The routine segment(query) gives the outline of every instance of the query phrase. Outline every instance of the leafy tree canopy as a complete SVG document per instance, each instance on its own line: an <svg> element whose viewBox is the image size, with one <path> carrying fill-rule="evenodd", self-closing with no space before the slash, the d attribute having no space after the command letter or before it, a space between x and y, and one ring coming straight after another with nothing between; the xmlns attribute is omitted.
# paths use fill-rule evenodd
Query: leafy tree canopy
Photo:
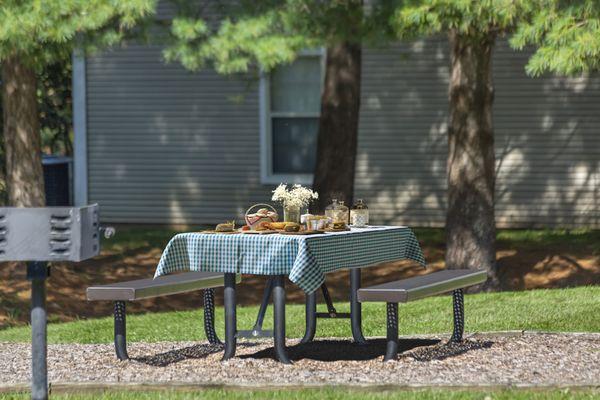
<svg viewBox="0 0 600 400"><path fill-rule="evenodd" d="M536 1L527 0L409 0L396 10L392 18L392 24L400 38L413 38L432 35L453 30L460 35L476 39L490 34L506 32L514 28L518 23L529 15L536 7Z"/></svg>
<svg viewBox="0 0 600 400"><path fill-rule="evenodd" d="M56 1L34 0L3 0L0 9L0 61L12 56L18 56L21 61L32 67L40 67L58 61L69 55L76 45L86 45L91 47L111 45L121 40L130 28L154 12L156 7L156 0L64 0Z"/></svg>
<svg viewBox="0 0 600 400"><path fill-rule="evenodd" d="M270 70L277 65L292 62L301 50L316 47L343 40L358 42L379 40L388 37L390 32L387 18L396 1L384 0L376 2L368 8L363 8L361 0L337 0L333 1L311 0L264 0L259 2L241 1L240 6L228 11L224 19L212 28L206 16L197 16L202 13L186 11L174 18L171 28L171 33L174 40L164 53L167 60L181 62L184 67L191 70L198 70L210 62L219 73L224 74L242 72L247 72L255 63L265 70Z"/></svg>
<svg viewBox="0 0 600 400"><path fill-rule="evenodd" d="M589 71L598 70L600 66L600 3L596 0L545 0L538 8L534 17L519 26L511 40L511 45L517 49L521 49L528 45L534 45L538 48L527 64L526 69L529 74L537 76L545 72L552 72L560 74L573 75Z"/></svg>

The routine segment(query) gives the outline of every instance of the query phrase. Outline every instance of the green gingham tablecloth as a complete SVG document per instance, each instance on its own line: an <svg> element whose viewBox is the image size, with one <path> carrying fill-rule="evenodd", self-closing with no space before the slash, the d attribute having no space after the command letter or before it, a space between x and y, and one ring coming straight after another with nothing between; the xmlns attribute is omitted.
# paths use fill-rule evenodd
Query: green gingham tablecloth
<svg viewBox="0 0 600 400"><path fill-rule="evenodd" d="M314 235L242 234L184 233L174 236L165 248L156 270L155 277L178 271L201 271L265 275L289 275L289 279L296 284L307 293L314 291L324 282L326 273L348 268L369 266L383 262L406 259L411 259L425 266L425 261L416 237L409 227L378 227L354 228L350 231Z"/></svg>

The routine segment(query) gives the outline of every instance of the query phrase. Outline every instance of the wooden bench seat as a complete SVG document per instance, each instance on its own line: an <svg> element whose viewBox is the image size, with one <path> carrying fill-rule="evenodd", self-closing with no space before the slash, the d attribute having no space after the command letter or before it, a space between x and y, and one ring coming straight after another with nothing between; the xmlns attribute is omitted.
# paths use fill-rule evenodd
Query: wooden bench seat
<svg viewBox="0 0 600 400"><path fill-rule="evenodd" d="M444 270L425 275L362 288L357 291L358 302L387 302L387 348L384 361L396 359L398 346L398 304L421 299L426 297L453 291L454 316L454 330L450 342L462 342L464 326L464 318L463 289L487 281L487 271L462 269L464 270Z"/></svg>
<svg viewBox="0 0 600 400"><path fill-rule="evenodd" d="M118 358L122 360L129 359L126 348L126 311L125 302L152 298L189 292L199 290L204 290L204 327L207 338L211 344L221 344L214 330L214 288L224 286L224 274L216 272L187 272L154 278L142 279L96 286L87 288L87 300L92 301L114 301L114 336L115 350ZM241 275L236 275L236 282L241 281Z"/></svg>

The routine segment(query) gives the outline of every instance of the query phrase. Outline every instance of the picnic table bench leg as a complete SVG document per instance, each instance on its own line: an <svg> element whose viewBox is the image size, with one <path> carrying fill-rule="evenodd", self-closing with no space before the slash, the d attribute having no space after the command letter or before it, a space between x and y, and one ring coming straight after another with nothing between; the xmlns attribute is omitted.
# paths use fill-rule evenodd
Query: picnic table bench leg
<svg viewBox="0 0 600 400"><path fill-rule="evenodd" d="M351 325L352 333L355 343L362 345L367 344L362 332L362 322L361 303L358 302L358 289L360 289L361 283L361 268L354 268L350 270L350 281L351 285L350 296Z"/></svg>
<svg viewBox="0 0 600 400"><path fill-rule="evenodd" d="M224 297L225 319L225 346L223 360L227 360L235 356L236 348L236 273L224 273Z"/></svg>
<svg viewBox="0 0 600 400"><path fill-rule="evenodd" d="M204 289L203 297L204 299L204 326L205 334L210 344L215 345L222 345L222 343L219 339L216 333L214 323L215 320L214 315L214 288Z"/></svg>
<svg viewBox="0 0 600 400"><path fill-rule="evenodd" d="M307 343L311 342L314 338L316 331L316 303L317 289L311 293L306 294L306 309L305 313L306 325L304 337L302 338L301 343Z"/></svg>
<svg viewBox="0 0 600 400"><path fill-rule="evenodd" d="M391 361L396 359L398 351L398 303L387 303L387 338L386 353L384 357L384 361Z"/></svg>
<svg viewBox="0 0 600 400"><path fill-rule="evenodd" d="M114 301L114 343L116 355L119 360L128 360L129 358L127 351L126 338L126 306L124 301Z"/></svg>
<svg viewBox="0 0 600 400"><path fill-rule="evenodd" d="M281 363L288 364L292 364L287 353L285 341L285 298L284 275L275 275L273 281L273 292L274 314L274 347L277 358Z"/></svg>
<svg viewBox="0 0 600 400"><path fill-rule="evenodd" d="M463 338L464 326L464 296L463 289L458 289L453 291L453 312L454 320L453 318L454 327L452 336L450 340L451 343L457 343L461 342Z"/></svg>

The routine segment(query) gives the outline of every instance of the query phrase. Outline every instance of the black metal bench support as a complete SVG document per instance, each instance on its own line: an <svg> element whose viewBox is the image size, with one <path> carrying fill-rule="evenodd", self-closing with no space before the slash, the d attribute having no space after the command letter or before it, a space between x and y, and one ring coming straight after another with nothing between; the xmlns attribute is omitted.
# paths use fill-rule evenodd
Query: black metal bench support
<svg viewBox="0 0 600 400"><path fill-rule="evenodd" d="M116 355L119 360L128 360L129 358L127 351L126 338L126 305L124 301L116 301L114 304L114 342Z"/></svg>
<svg viewBox="0 0 600 400"><path fill-rule="evenodd" d="M214 293L214 289L210 288L203 291L204 307L204 328L206 337L210 344L215 345L222 345L222 343L219 339L216 333L214 324L215 318L214 311L215 313Z"/></svg>
<svg viewBox="0 0 600 400"><path fill-rule="evenodd" d="M237 321L236 316L236 278L235 273L224 273L224 297L225 319L225 346L223 360L227 360L235 356L236 346Z"/></svg>
<svg viewBox="0 0 600 400"><path fill-rule="evenodd" d="M464 326L464 296L463 289L458 289L453 291L453 322L454 326L453 333L450 340L451 343L457 343L461 342L463 338Z"/></svg>
<svg viewBox="0 0 600 400"><path fill-rule="evenodd" d="M387 339L386 352L384 357L384 361L388 361L395 360L397 356L398 350L398 303L387 303Z"/></svg>
<svg viewBox="0 0 600 400"><path fill-rule="evenodd" d="M398 303L393 303L387 302L387 340L386 353L384 357L384 361L390 361L396 359L398 351ZM452 292L453 296L453 320L454 328L452 336L449 343L458 343L462 342L464 329L464 298L463 289L457 289Z"/></svg>

